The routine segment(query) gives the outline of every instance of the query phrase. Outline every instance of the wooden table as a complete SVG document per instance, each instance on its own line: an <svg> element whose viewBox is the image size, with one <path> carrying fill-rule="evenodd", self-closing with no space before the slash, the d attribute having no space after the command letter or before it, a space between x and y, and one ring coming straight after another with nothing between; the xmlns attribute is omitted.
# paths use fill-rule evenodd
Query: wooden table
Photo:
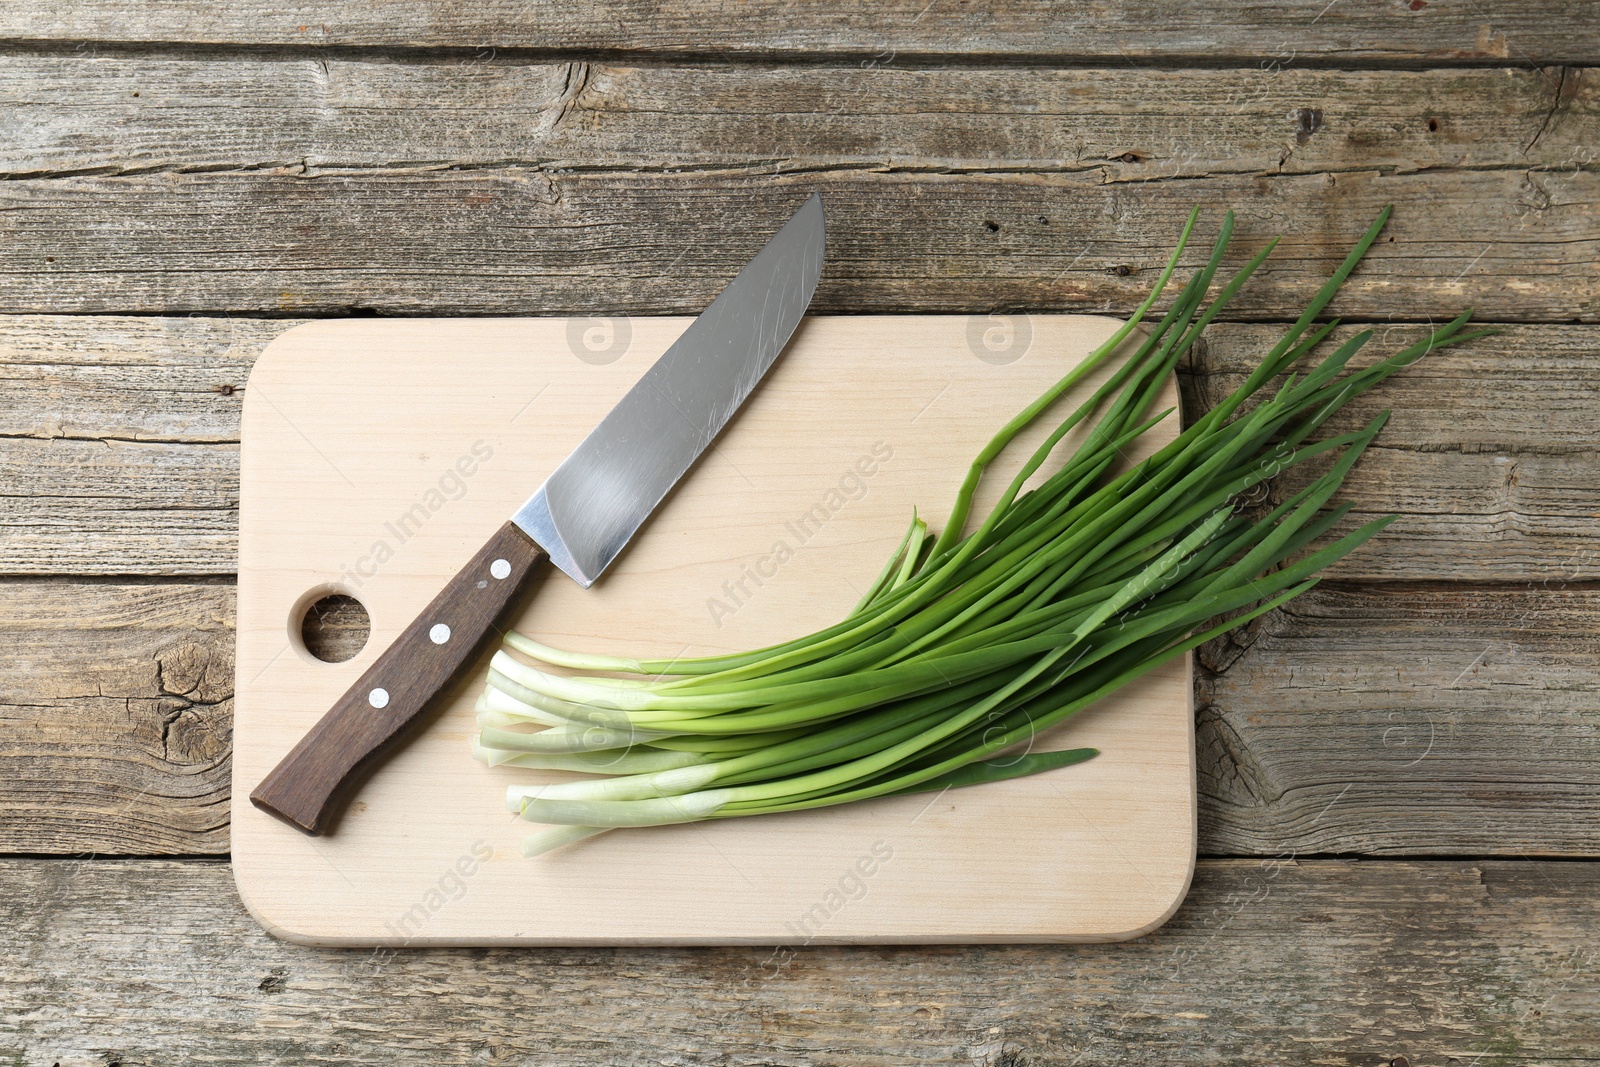
<svg viewBox="0 0 1600 1067"><path fill-rule="evenodd" d="M1566 1064L1600 1061L1600 588L1600 7L1589 0L1285 0L1274 5L956 0L770 4L411 0L382 10L353 0L36 0L0 6L0 569L0 885L0 1056L24 1065L227 1063L1025 1064ZM1112 946L967 948L357 952L313 951L271 940L241 910L227 870L238 410L252 358L290 323L322 315L690 314L701 307L806 189L826 194L834 237L818 312L1127 311L1143 293L1190 205L1238 210L1239 258L1283 232L1279 254L1184 371L1191 415L1263 351L1382 203L1397 204L1392 228L1332 309L1386 351L1471 304L1501 335L1438 354L1358 407L1397 413L1347 486L1359 511L1402 516L1376 547L1348 560L1314 593L1206 650L1197 687L1202 859L1187 905L1156 935Z"/></svg>

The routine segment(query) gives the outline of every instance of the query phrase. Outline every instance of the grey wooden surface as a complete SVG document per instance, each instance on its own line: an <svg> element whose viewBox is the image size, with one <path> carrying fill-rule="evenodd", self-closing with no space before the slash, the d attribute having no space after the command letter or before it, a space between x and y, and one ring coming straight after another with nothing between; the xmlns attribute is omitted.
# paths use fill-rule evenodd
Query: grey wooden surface
<svg viewBox="0 0 1600 1067"><path fill-rule="evenodd" d="M1593 995L1593 951L1578 938L1600 922L1600 867L1592 863L1234 859L1201 861L1190 902L1168 925L1145 939L1116 946L639 950L309 951L264 937L236 902L225 864L208 861L65 860L0 864L9 893L0 902L0 1013L21 1023L20 1062L76 1064L544 1064L1128 1064L1507 1064L1591 1062L1600 1009Z"/></svg>
<svg viewBox="0 0 1600 1067"><path fill-rule="evenodd" d="M1557 1064L1600 1061L1600 914L1600 455L1600 4L1562 0L1316 0L1224 5L893 0L880 4L556 3L528 0L202 4L196 0L44 0L0 6L0 638L0 1054L25 1066L177 1063L1160 1064ZM801 192L826 194L835 235L817 306L827 312L1127 311L1142 294L1190 206L1237 210L1239 259L1281 232L1280 253L1182 370L1186 412L1201 411L1242 375L1381 204L1396 204L1393 226L1332 310L1388 351L1469 304L1504 332L1434 356L1357 404L1349 419L1396 413L1347 486L1359 516L1396 512L1400 520L1311 594L1203 650L1196 694L1202 860L1190 899L1165 929L1132 945L1077 947L365 953L309 950L272 941L242 913L226 871L239 405L255 354L292 323L327 314L659 314L697 311Z"/></svg>

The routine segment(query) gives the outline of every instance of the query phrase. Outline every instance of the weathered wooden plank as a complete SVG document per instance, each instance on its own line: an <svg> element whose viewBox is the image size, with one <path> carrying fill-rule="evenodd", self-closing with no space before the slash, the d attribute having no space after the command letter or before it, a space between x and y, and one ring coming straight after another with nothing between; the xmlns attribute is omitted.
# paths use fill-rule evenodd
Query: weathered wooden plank
<svg viewBox="0 0 1600 1067"><path fill-rule="evenodd" d="M0 317L0 436L97 442L232 444L238 442L241 394L255 358L271 339L295 323L221 317Z"/></svg>
<svg viewBox="0 0 1600 1067"><path fill-rule="evenodd" d="M476 950L387 952L314 950L274 941L255 926L237 902L226 865L213 862L9 860L0 864L9 892L0 898L0 1052L25 1067L183 1062L388 1064L569 1063L904 1064L908 1063L1215 1064L1235 1063L1575 1065L1600 1061L1600 982L1591 963L1600 918L1600 868L1591 863L1202 861L1188 901L1169 924L1140 941L1114 945L981 947Z"/></svg>
<svg viewBox="0 0 1600 1067"><path fill-rule="evenodd" d="M1057 58L1083 57L1217 59L1242 57L1272 61L1372 61L1401 63L1595 61L1600 19L1590 6L1551 0L1401 0L1356 4L1306 0L1199 7L1173 0L1154 3L1114 2L928 3L924 0L885 0L869 5L822 1L784 8L740 7L733 10L711 0L642 3L630 0L575 6L547 0L487 0L469 5L430 0L386 4L380 15L359 0L256 0L219 6L193 0L46 0L0 11L0 38L33 41L500 48L789 56L822 53L860 54L879 64L917 55Z"/></svg>
<svg viewBox="0 0 1600 1067"><path fill-rule="evenodd" d="M495 57L406 62L317 56L174 57L118 54L0 56L0 103L8 117L0 173L16 176L157 169L564 166L629 168L872 167L933 171L1091 171L1111 182L1231 174L1492 167L1561 172L1594 164L1600 135L1600 79L1582 68L1360 72L1288 69L1031 69L637 66L585 62L537 63Z"/></svg>
<svg viewBox="0 0 1600 1067"><path fill-rule="evenodd" d="M1390 513L1401 518L1339 566L1339 577L1388 580L1466 577L1495 581L1545 581L1557 573L1565 580L1600 578L1600 443L1593 432L1600 415L1600 343L1584 330L1521 326L1466 345L1441 349L1352 403L1323 429L1328 435L1357 429L1385 410L1394 413L1340 495L1355 505L1348 528ZM1190 412L1206 410L1239 385L1283 334L1283 329L1246 323L1213 326L1184 369L1185 400ZM1426 337L1425 326L1380 326L1351 366L1364 366ZM1274 482L1272 496L1275 501L1305 485L1315 468L1291 471ZM1333 334L1327 352L1359 331L1350 326ZM1471 573L1439 567L1440 560L1471 561Z"/></svg>
<svg viewBox="0 0 1600 1067"><path fill-rule="evenodd" d="M1323 586L1236 636L1206 646L1197 688L1202 852L1209 855L1358 854L1600 855L1592 799L1600 789L1600 648L1600 589L1558 571L1531 588L1424 584ZM233 592L231 586L102 584L60 580L0 582L0 630L14 654L0 686L0 852L147 854L201 854L227 851L227 743L231 727ZM359 646L358 619L339 613L325 635L333 652Z"/></svg>
<svg viewBox="0 0 1600 1067"><path fill-rule="evenodd" d="M290 322L263 320L0 316L0 485L0 568L11 574L226 574L234 571L239 392L256 353ZM1348 481L1343 497L1357 504L1356 519L1396 513L1403 518L1335 572L1344 579L1463 579L1537 582L1559 573L1569 580L1600 578L1600 552L1593 517L1600 509L1600 458L1592 438L1600 374L1597 333L1592 327L1516 326L1497 336L1439 352L1355 404L1338 430L1389 406L1397 413ZM1267 350L1279 330L1251 324L1217 324L1184 378L1191 406L1213 403ZM1419 327L1382 327L1371 348L1389 353L1420 336ZM1280 493L1300 483L1292 473L1276 489Z"/></svg>
<svg viewBox="0 0 1600 1067"><path fill-rule="evenodd" d="M0 675L0 850L14 852L79 852L125 854L219 852L227 849L232 708L234 591L230 585L113 585L77 582L0 582L0 637L7 651L7 667Z"/></svg>
<svg viewBox="0 0 1600 1067"><path fill-rule="evenodd" d="M1197 685L1202 850L1223 854L1320 854L1600 855L1593 804L1600 782L1600 590L1555 570L1546 581L1531 587L1482 587L1464 584L1323 585L1240 633L1206 646Z"/></svg>
<svg viewBox="0 0 1600 1067"><path fill-rule="evenodd" d="M0 311L157 312L226 309L302 314L364 306L400 314L546 314L550 312L689 312L705 305L808 190L822 190L830 217L829 263L814 305L819 312L1126 309L1139 302L1192 205L1234 205L1240 214L1235 262L1278 232L1287 232L1272 267L1238 297L1236 315L1292 318L1385 202L1403 205L1387 235L1335 304L1337 314L1443 318L1472 303L1485 318L1594 320L1600 313L1600 172L1471 171L1228 176L1193 181L1105 182L1087 174L753 173L555 173L512 168L490 171L324 173L312 179L285 173L170 173L0 182L0 226L8 249Z"/></svg>
<svg viewBox="0 0 1600 1067"><path fill-rule="evenodd" d="M1491 320L1600 320L1600 173L1444 170L1385 176L1371 172L1104 183L1096 175L872 173L855 169L776 175L777 166L732 172L551 172L518 168L442 172L371 171L303 177L281 172L175 173L17 180L0 183L0 237L9 249L0 292L0 311L169 312L232 310L304 314L362 307L403 314L678 313L701 309L809 190L823 193L830 217L830 258L814 305L817 311L1121 310L1140 300L1193 205L1233 205L1240 214L1235 263L1276 233L1287 233L1270 269L1238 297L1235 316L1292 318L1386 202L1401 205L1389 231L1334 305L1337 314L1447 318L1469 303Z"/></svg>
<svg viewBox="0 0 1600 1067"><path fill-rule="evenodd" d="M1468 328L1498 330L1494 336L1432 351L1369 393L1354 399L1320 431L1332 434L1359 429L1384 409L1394 412L1380 438L1385 447L1434 453L1535 454L1556 455L1600 450L1593 428L1600 413L1600 331L1562 326L1504 326L1491 324ZM1214 324L1180 367L1188 410L1204 410L1238 387L1286 332L1286 326L1245 323ZM1349 363L1350 369L1365 367L1425 339L1438 324L1374 324L1335 327L1321 351L1324 355L1363 332L1371 336Z"/></svg>
<svg viewBox="0 0 1600 1067"><path fill-rule="evenodd" d="M216 318L0 317L0 486L0 570L13 574L231 574L236 556L239 408L251 364L268 342L292 322Z"/></svg>
<svg viewBox="0 0 1600 1067"><path fill-rule="evenodd" d="M49 440L22 438L5 441L0 450L0 484L7 488L0 500L0 558L10 574L230 574L237 552L238 452L236 444L201 444L60 438Z"/></svg>

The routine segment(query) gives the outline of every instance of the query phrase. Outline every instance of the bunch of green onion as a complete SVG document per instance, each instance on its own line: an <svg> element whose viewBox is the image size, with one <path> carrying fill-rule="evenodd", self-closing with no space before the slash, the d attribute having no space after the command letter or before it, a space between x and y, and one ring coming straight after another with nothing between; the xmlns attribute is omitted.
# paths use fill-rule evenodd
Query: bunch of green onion
<svg viewBox="0 0 1600 1067"><path fill-rule="evenodd" d="M1316 584L1315 574L1366 541L1394 517L1385 517L1318 546L1351 506L1323 508L1387 418L1387 411L1362 429L1312 443L1311 435L1346 402L1437 347L1465 340L1466 313L1425 340L1363 370L1342 372L1372 333L1362 332L1267 394L1263 387L1306 359L1338 324L1312 325L1384 227L1387 208L1241 387L1136 466L1119 461L1125 448L1173 412L1148 411L1181 357L1268 256L1270 244L1206 301L1234 228L1229 212L1209 258L1136 345L1129 341L1166 289L1199 214L1193 212L1154 290L1122 328L1000 431L976 457L938 538L916 517L870 590L843 620L815 633L756 651L685 660L631 659L560 651L513 632L493 660L479 711L474 753L490 764L586 773L590 778L509 788L510 809L549 828L524 838L530 856L609 830L790 811L1011 778L1086 760L1095 749L1015 753L1037 735L1162 663L1278 607ZM1000 451L1127 342L1134 350L1106 381L1060 421L972 532L964 535L977 484ZM1251 490L1293 465L1327 454L1326 471L1262 516L1241 503ZM1071 457L1051 459L1058 442L1087 419L1097 421Z"/></svg>

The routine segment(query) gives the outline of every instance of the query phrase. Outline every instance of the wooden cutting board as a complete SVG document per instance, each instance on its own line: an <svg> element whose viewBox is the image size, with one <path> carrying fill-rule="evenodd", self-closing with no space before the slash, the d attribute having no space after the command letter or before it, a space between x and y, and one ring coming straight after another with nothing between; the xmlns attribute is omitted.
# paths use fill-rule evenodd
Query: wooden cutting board
<svg viewBox="0 0 1600 1067"><path fill-rule="evenodd" d="M1162 924L1185 895L1196 855L1191 666L1181 658L1045 735L1038 747L1098 746L1103 754L1088 763L1009 782L801 813L610 833L555 854L525 860L518 843L533 828L504 809L504 788L542 772L486 767L469 757L473 711L490 651L449 696L447 708L369 781L333 836L310 839L253 808L247 793L686 326L689 319L368 320L316 322L287 331L259 357L249 381L243 415L232 863L245 906L275 936L317 945L774 944L773 967L802 944L1087 941L1131 938ZM851 608L902 535L915 506L937 528L971 459L997 428L1117 328L1107 317L910 317L809 318L752 399L597 586L587 592L554 572L516 610L516 627L558 647L657 656L705 654L769 644L832 623ZM373 632L361 654L339 665L313 659L298 635L306 607L331 591L356 596L370 613ZM1145 451L1172 439L1176 415L1150 434ZM1021 462L1003 464L977 515Z"/></svg>

